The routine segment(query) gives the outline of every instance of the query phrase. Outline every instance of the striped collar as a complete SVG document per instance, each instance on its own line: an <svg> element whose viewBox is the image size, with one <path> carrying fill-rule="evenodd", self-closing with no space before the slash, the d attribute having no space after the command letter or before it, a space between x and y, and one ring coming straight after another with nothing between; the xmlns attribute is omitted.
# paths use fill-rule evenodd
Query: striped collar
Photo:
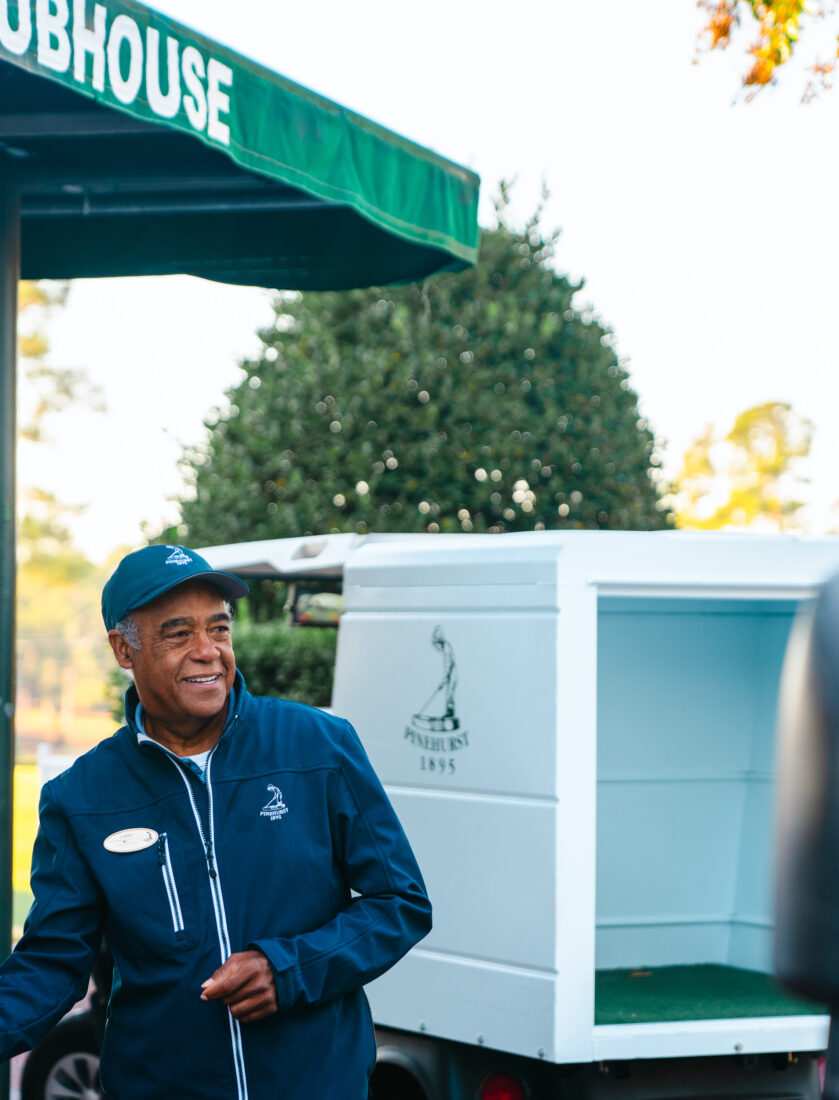
<svg viewBox="0 0 839 1100"><path fill-rule="evenodd" d="M134 728L138 744L147 743L154 744L179 764L188 767L204 784L206 776L205 768L190 756L182 757L176 754L147 734L144 728L144 713L141 702L137 699L136 707L130 721ZM226 730L234 713L235 695L235 684L228 700L228 711L225 723ZM195 754L199 757L203 755L206 764L206 754Z"/></svg>

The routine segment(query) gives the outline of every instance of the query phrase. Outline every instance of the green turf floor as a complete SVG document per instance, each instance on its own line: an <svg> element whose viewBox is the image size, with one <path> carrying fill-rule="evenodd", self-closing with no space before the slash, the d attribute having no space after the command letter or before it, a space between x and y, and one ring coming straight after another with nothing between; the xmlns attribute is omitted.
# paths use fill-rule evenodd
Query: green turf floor
<svg viewBox="0 0 839 1100"><path fill-rule="evenodd" d="M784 990L771 975L732 967L708 964L702 965L610 970L597 971L595 977L595 1024L618 1024L789 1015L806 1015L827 1012L823 1007L795 997Z"/></svg>

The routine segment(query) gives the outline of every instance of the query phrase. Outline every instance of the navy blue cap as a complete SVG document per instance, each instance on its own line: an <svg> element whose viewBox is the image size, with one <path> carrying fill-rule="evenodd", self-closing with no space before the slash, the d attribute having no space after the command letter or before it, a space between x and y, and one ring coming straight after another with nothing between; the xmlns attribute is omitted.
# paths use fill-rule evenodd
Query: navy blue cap
<svg viewBox="0 0 839 1100"><path fill-rule="evenodd" d="M131 553L124 557L104 587L102 595L102 613L106 628L110 630L129 613L146 605L179 584L198 578L207 581L232 600L246 595L249 590L245 583L231 574L214 570L205 559L195 552L180 546L152 545Z"/></svg>

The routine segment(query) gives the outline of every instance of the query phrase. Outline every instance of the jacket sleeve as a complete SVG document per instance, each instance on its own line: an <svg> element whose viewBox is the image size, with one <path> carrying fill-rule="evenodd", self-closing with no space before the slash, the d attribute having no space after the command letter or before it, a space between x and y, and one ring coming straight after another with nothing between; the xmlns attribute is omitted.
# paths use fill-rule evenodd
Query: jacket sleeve
<svg viewBox="0 0 839 1100"><path fill-rule="evenodd" d="M79 852L62 809L47 784L43 790L39 807L40 823L33 853L31 884L34 897L21 940L0 968L0 1061L32 1048L87 991L89 977L99 944L102 915L102 901L87 865Z"/></svg>
<svg viewBox="0 0 839 1100"><path fill-rule="evenodd" d="M404 832L353 728L346 722L342 758L331 809L333 845L343 865L347 884L355 894L346 909L320 928L297 936L261 939L251 943L268 957L274 971L280 1009L316 1004L357 989L385 972L431 929L431 910L422 877Z"/></svg>

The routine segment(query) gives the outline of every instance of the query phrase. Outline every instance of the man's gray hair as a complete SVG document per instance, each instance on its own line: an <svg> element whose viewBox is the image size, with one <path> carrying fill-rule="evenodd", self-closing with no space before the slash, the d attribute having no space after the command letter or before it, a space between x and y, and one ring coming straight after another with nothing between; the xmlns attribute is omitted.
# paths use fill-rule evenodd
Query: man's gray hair
<svg viewBox="0 0 839 1100"><path fill-rule="evenodd" d="M137 650L141 650L141 644L138 624L134 613L130 613L115 624L114 629L117 633L121 634L132 649Z"/></svg>
<svg viewBox="0 0 839 1100"><path fill-rule="evenodd" d="M131 612L114 625L114 630L123 636L130 647L135 650L141 650L141 644L139 626L135 614ZM232 622L235 615L235 608L229 601L224 599L224 607Z"/></svg>

